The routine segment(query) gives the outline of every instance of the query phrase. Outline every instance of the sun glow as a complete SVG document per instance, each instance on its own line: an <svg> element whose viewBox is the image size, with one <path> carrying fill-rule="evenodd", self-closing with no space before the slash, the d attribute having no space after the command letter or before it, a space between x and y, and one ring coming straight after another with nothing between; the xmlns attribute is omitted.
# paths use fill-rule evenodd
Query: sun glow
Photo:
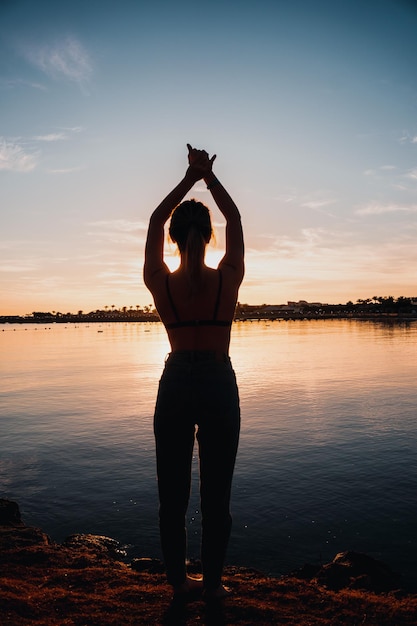
<svg viewBox="0 0 417 626"><path fill-rule="evenodd" d="M179 266L180 262L180 258L179 254L173 244L167 243L164 250L164 260L171 272L175 271ZM209 244L206 251L205 259L206 265L212 268L217 268L218 265L224 254L224 251L217 248L213 245Z"/></svg>

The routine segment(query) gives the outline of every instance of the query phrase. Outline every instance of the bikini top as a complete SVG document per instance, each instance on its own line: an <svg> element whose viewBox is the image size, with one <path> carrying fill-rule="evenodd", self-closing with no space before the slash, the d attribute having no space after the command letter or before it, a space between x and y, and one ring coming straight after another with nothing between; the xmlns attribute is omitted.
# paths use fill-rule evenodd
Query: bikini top
<svg viewBox="0 0 417 626"><path fill-rule="evenodd" d="M171 306L173 312L177 321L172 323L165 324L166 329L173 329L187 327L212 326L231 327L233 321L218 320L217 317L222 288L222 273L220 267L218 270L219 278L217 294L214 311L212 319L200 320L193 320L181 321L177 310L173 300L169 285L169 280L170 274L166 274L166 290Z"/></svg>

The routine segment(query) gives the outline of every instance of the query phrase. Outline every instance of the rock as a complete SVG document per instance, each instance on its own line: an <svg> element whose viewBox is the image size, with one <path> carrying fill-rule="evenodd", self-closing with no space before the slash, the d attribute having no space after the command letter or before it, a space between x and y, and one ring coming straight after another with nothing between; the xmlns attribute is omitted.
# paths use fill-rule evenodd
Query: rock
<svg viewBox="0 0 417 626"><path fill-rule="evenodd" d="M321 566L316 564L316 565L309 563L305 563L302 567L290 572L288 576L294 577L301 580L306 580L308 581L314 578L320 570Z"/></svg>
<svg viewBox="0 0 417 626"><path fill-rule="evenodd" d="M13 550L20 549L32 546L45 546L51 543L49 536L39 529L31 527L0 527L0 547L1 551Z"/></svg>
<svg viewBox="0 0 417 626"><path fill-rule="evenodd" d="M33 527L26 527L21 518L19 507L17 503L6 499L0 499L0 554L4 555L11 551L21 550L35 546L46 546L51 544L50 537L41 530Z"/></svg>
<svg viewBox="0 0 417 626"><path fill-rule="evenodd" d="M63 546L70 548L84 548L95 553L96 554L109 556L117 560L121 560L127 556L127 552L118 541L109 537L105 536L90 534L73 534L65 539Z"/></svg>
<svg viewBox="0 0 417 626"><path fill-rule="evenodd" d="M131 568L135 571L140 572L159 573L163 573L165 570L164 565L160 559L143 557L144 558L134 558L131 563Z"/></svg>
<svg viewBox="0 0 417 626"><path fill-rule="evenodd" d="M16 502L5 499L0 499L0 526L24 526L24 525L21 519L21 516L18 504Z"/></svg>
<svg viewBox="0 0 417 626"><path fill-rule="evenodd" d="M385 564L365 554L349 551L337 554L332 562L321 567L315 576L312 581L331 589L337 591L343 588L358 589L376 592L384 592L396 590L401 587L401 576L395 573Z"/></svg>

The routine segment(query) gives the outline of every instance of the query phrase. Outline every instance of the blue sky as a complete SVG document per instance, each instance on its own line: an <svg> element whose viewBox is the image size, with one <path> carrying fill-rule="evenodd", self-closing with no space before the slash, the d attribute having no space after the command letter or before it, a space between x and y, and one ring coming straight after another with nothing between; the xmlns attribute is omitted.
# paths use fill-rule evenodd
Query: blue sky
<svg viewBox="0 0 417 626"><path fill-rule="evenodd" d="M218 154L214 169L240 207L246 238L246 275L239 297L243 303L278 303L300 299L335 303L378 295L417 296L416 273L417 247L417 3L398 0L310 0L240 2L228 0L200 4L184 1L71 0L0 0L0 199L2 226L0 233L0 314L27 313L37 310L73 311L148 304L152 301L142 281L143 248L148 217L165 194L180 180L186 168L186 142ZM198 184L190 195L206 202L212 209L218 243L206 259L213 265L222 256L222 220L203 184ZM167 254L176 262L173 249L167 244Z"/></svg>

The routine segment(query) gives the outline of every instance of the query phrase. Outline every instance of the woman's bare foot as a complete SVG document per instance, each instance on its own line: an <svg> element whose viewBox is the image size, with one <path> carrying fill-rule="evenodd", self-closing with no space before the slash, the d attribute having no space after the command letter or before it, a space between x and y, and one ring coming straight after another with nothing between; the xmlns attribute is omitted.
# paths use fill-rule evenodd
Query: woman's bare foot
<svg viewBox="0 0 417 626"><path fill-rule="evenodd" d="M211 590L205 590L204 593L204 599L209 601L212 600L221 600L227 597L232 593L230 589L221 584L216 588Z"/></svg>
<svg viewBox="0 0 417 626"><path fill-rule="evenodd" d="M203 578L194 578L190 576L187 576L186 580L183 584L178 586L174 586L173 590L175 596L186 596L192 594L196 594L203 591Z"/></svg>

